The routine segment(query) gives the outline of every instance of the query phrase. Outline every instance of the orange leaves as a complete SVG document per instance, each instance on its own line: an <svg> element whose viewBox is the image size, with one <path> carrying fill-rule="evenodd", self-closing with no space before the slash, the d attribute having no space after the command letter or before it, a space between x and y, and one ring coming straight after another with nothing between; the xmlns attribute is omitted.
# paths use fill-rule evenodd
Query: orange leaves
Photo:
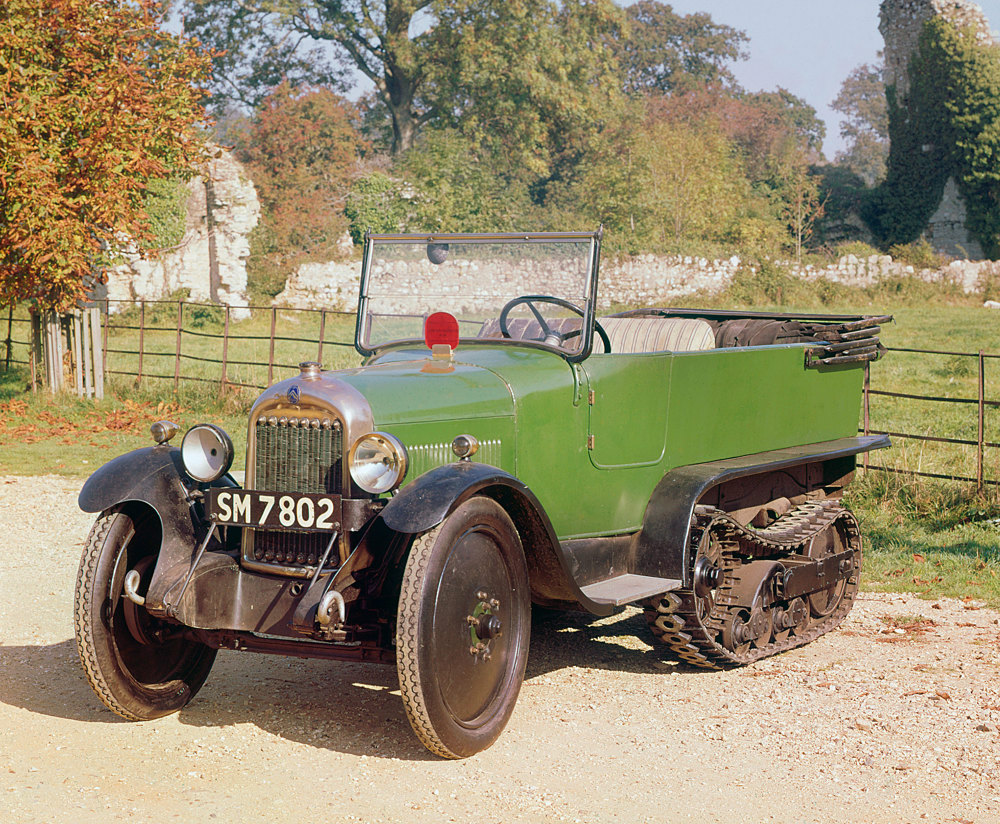
<svg viewBox="0 0 1000 824"><path fill-rule="evenodd" d="M181 414L184 410L175 402L153 404L136 402L125 399L119 408L113 409L109 412L89 411L83 420L72 420L45 410L31 410L24 401L13 400L0 404L0 443L16 440L25 443L34 443L45 440L61 439L63 443L87 442L96 446L93 436L110 433L141 433L156 419L167 418Z"/></svg>
<svg viewBox="0 0 1000 824"><path fill-rule="evenodd" d="M0 303L34 298L47 308L71 306L83 291L83 280L95 274L122 231L139 237L146 231L140 196L148 179L190 167L199 157L196 127L203 119L199 84L208 74L208 57L170 33L160 31L155 0L93 2L89 0L8 0L5 6L4 54L0 64L0 107L5 115L0 124L0 190Z"/></svg>

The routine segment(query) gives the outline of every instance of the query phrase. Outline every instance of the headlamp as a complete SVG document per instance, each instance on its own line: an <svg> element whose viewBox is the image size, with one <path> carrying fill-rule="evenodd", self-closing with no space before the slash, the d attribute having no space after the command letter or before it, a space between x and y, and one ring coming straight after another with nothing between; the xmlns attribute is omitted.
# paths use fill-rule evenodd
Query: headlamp
<svg viewBox="0 0 1000 824"><path fill-rule="evenodd" d="M199 424L188 430L183 439L181 447L181 458L185 472L193 479L201 483L210 483L225 474L231 466L234 454L233 442L224 430L214 424Z"/></svg>
<svg viewBox="0 0 1000 824"><path fill-rule="evenodd" d="M408 454L402 443L392 435L380 432L374 432L359 438L350 449L348 460L351 477L360 488L372 494L379 494L390 491L398 486L405 476L408 466Z"/></svg>

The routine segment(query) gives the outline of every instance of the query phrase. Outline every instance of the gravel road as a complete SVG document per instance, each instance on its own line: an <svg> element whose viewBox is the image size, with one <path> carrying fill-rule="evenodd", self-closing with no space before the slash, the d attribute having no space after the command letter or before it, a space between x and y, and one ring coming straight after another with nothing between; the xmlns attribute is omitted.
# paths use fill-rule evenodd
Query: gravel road
<svg viewBox="0 0 1000 824"><path fill-rule="evenodd" d="M533 629L528 675L512 720L496 746L466 761L446 762L427 754L409 730L391 667L294 660L222 651L205 687L188 708L174 716L148 723L126 723L104 709L84 679L73 640L72 600L79 555L92 518L75 508L80 482L58 477L0 477L0 808L10 822L284 821L445 822L835 822L1000 822L1000 615L975 602L923 601L911 596L864 593L842 628L810 645L740 670L715 673L688 670L663 662L649 644L640 612L630 609L603 621L572 614L538 621Z"/></svg>

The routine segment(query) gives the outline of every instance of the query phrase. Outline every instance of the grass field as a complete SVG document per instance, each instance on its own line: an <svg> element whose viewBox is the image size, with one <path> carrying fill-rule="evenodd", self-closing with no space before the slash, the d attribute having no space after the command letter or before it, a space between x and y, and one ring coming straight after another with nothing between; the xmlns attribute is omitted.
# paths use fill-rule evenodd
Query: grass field
<svg viewBox="0 0 1000 824"><path fill-rule="evenodd" d="M238 456L245 450L245 412L259 392L230 385L220 393L222 312L214 307L187 307L182 348L182 374L202 381L181 381L178 393L172 391L176 350L176 305L160 309L146 307L143 372L167 377L145 378L137 388L134 377L109 376L109 397L101 403L25 392L29 373L21 366L0 374L0 475L53 473L83 477L114 455L150 443L148 424L168 417L186 427L201 420L221 424L233 437ZM929 598L948 596L980 599L1000 608L1000 494L995 486L979 497L969 485L869 472L851 487L848 500L858 514L868 541L864 585L871 589L917 592ZM881 338L888 347L1000 353L1000 311L983 309L979 301L916 284L892 284L866 291L838 289L793 293L785 303L767 303L767 295L699 297L684 302L689 305L841 313L894 314L896 322L883 327ZM955 398L977 398L978 358L892 352L872 367L872 389ZM977 431L977 406L871 397L872 429L975 440ZM272 312L264 310L248 321L231 324L227 376L232 383L267 384ZM896 469L975 476L976 448L896 439L892 448L871 459ZM317 358L320 314L277 311L274 380L294 374L296 363ZM324 368L343 368L360 362L352 347L354 318L330 313L325 320ZM108 349L136 350L139 321L137 309L113 317ZM985 398L1000 401L1000 359L986 360ZM137 372L138 356L111 352L109 370ZM1000 409L986 409L986 441L1000 442ZM1000 449L986 449L985 477L1000 480ZM28 338L24 327L15 326L14 339ZM26 358L26 350L15 348L15 357Z"/></svg>

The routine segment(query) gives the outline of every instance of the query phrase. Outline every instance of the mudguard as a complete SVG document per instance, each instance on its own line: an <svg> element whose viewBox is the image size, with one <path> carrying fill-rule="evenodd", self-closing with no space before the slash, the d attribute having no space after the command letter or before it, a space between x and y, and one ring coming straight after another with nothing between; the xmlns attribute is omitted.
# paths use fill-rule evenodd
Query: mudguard
<svg viewBox="0 0 1000 824"><path fill-rule="evenodd" d="M156 508L159 502L179 495L182 500L186 499L188 492L183 480L184 476L179 449L163 445L142 448L122 455L105 464L94 472L85 483L79 495L78 504L83 511L96 513L128 500L142 500Z"/></svg>
<svg viewBox="0 0 1000 824"><path fill-rule="evenodd" d="M414 534L426 531L440 524L461 503L476 494L486 494L496 499L508 512L522 536L534 601L548 605L579 604L595 614L608 615L608 606L594 602L583 593L570 571L570 565L544 509L530 489L514 476L493 466L469 461L458 461L429 471L401 489L387 504L380 514L382 521L395 532Z"/></svg>
<svg viewBox="0 0 1000 824"><path fill-rule="evenodd" d="M888 436L866 436L845 438L698 464L682 466L668 472L659 483L650 499L642 528L637 537L636 556L637 571L646 575L683 580L685 587L691 587L691 532L695 505L710 488L730 480L816 462L822 462L854 456L861 453L890 446Z"/></svg>
<svg viewBox="0 0 1000 824"><path fill-rule="evenodd" d="M180 565L187 567L206 529L193 509L194 501L190 494L199 487L184 474L179 449L164 444L140 449L121 455L95 471L85 483L78 498L79 507L86 512L100 512L117 505L133 501L145 503L156 512L160 522L162 539L154 575L146 596L147 608L155 614L163 609L164 594L175 581L169 570ZM216 484L236 485L227 475Z"/></svg>

